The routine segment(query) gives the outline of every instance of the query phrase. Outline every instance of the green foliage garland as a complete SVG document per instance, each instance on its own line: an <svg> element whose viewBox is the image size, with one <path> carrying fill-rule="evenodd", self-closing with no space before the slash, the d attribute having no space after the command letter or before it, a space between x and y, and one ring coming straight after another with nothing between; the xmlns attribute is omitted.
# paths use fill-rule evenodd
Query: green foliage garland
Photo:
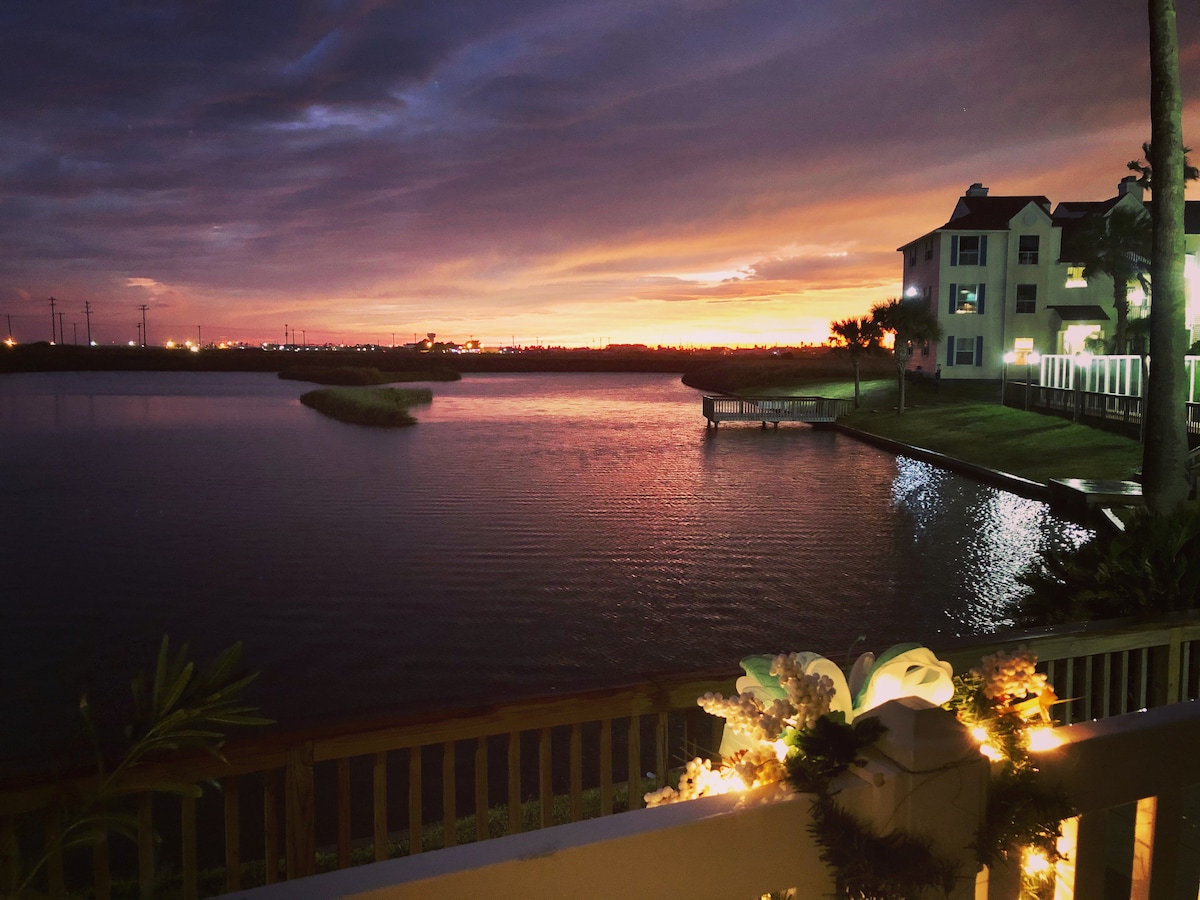
<svg viewBox="0 0 1200 900"><path fill-rule="evenodd" d="M820 858L835 874L836 896L866 900L907 900L927 888L940 888L948 893L955 882L957 867L953 862L935 854L928 839L896 830L883 836L837 804L831 782L852 765L864 765L861 752L878 741L887 729L876 717L863 717L848 725L841 714L833 713L818 718L811 728L797 729L786 739L798 752L789 755L785 762L789 783L796 791L815 794L809 831L820 850Z"/></svg>

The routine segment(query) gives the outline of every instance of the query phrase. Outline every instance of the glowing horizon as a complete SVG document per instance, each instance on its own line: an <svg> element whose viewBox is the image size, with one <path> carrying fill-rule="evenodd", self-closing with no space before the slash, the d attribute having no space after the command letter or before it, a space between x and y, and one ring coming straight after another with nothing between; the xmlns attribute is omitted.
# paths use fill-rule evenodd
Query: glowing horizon
<svg viewBox="0 0 1200 900"><path fill-rule="evenodd" d="M1 81L5 256L0 261L0 309L20 342L50 339L48 297L58 298L65 335L85 332L84 302L92 307L92 336L103 343L134 341L144 303L151 344L192 339L279 343L286 325L317 343L401 343L428 332L489 345L783 346L825 342L829 323L901 294L901 261L894 248L944 223L966 186L980 180L997 194L1044 194L1054 201L1107 199L1149 135L1147 37L1143 11L1109 0L1081 10L1029 4L970 5L923 16L905 8L832 8L620 0L604 5L526 0L464 12L449 5L430 12L351 0L305 16L289 4L207 7L162 14L82 12L65 25L38 6L1 35L14 76ZM1183 85L1200 84L1200 21L1179 20ZM1185 131L1200 119L1200 99L1186 96Z"/></svg>

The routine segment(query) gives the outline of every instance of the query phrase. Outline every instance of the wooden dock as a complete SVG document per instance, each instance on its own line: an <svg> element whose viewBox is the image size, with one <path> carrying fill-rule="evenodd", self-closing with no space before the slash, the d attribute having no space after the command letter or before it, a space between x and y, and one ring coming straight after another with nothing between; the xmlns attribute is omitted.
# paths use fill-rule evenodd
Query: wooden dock
<svg viewBox="0 0 1200 900"><path fill-rule="evenodd" d="M703 412L709 427L717 428L721 422L761 422L763 429L770 423L776 428L782 422L831 423L852 410L852 401L819 397L761 397L747 398L705 395L703 399Z"/></svg>

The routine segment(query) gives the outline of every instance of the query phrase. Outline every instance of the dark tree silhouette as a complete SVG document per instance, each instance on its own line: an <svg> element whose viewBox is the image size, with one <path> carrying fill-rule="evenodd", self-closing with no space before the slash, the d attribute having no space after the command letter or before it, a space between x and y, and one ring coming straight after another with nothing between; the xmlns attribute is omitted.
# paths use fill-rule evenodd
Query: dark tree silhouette
<svg viewBox="0 0 1200 900"><path fill-rule="evenodd" d="M894 335L893 354L897 373L898 387L897 414L903 414L905 402L905 373L913 352L914 346L939 341L944 334L936 315L924 300L909 300L894 299L873 306L870 317L881 331Z"/></svg>
<svg viewBox="0 0 1200 900"><path fill-rule="evenodd" d="M1129 161L1126 168L1138 173L1138 183L1147 190L1153 190L1153 168L1150 162L1152 155L1152 142L1146 142L1142 144L1143 158ZM1192 164L1186 154L1192 152L1191 148L1183 147L1184 159L1184 181L1191 181L1200 180L1200 169Z"/></svg>
<svg viewBox="0 0 1200 900"><path fill-rule="evenodd" d="M831 322L831 339L834 343L834 351L848 356L853 366L854 380L854 406L857 410L860 406L860 371L863 358L881 351L882 329L871 317L853 318Z"/></svg>
<svg viewBox="0 0 1200 900"><path fill-rule="evenodd" d="M1105 275L1113 280L1113 305L1116 315L1113 353L1126 353L1128 314L1128 284L1149 268L1152 238L1151 217L1140 207L1118 207L1106 215L1092 217L1082 228L1078 241L1078 261L1084 263L1084 277L1090 279L1098 275Z"/></svg>

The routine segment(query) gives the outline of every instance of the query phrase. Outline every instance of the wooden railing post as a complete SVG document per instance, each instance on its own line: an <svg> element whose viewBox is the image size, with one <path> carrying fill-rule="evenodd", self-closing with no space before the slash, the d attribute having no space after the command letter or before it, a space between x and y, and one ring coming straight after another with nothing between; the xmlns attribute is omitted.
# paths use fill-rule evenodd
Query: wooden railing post
<svg viewBox="0 0 1200 900"><path fill-rule="evenodd" d="M137 835L139 890L143 900L148 900L153 896L155 868L155 839L152 809L153 795L149 792L142 792L137 799Z"/></svg>
<svg viewBox="0 0 1200 900"><path fill-rule="evenodd" d="M1179 702L1181 698L1183 645L1182 628L1177 626L1170 629L1169 637L1166 687L1166 703L1170 704Z"/></svg>
<svg viewBox="0 0 1200 900"><path fill-rule="evenodd" d="M0 817L0 890L6 894L17 886L20 880L17 868L16 837L15 830L12 819L8 817Z"/></svg>
<svg viewBox="0 0 1200 900"><path fill-rule="evenodd" d="M315 825L313 779L313 745L310 740L288 749L285 776L286 866L288 880L315 874Z"/></svg>

